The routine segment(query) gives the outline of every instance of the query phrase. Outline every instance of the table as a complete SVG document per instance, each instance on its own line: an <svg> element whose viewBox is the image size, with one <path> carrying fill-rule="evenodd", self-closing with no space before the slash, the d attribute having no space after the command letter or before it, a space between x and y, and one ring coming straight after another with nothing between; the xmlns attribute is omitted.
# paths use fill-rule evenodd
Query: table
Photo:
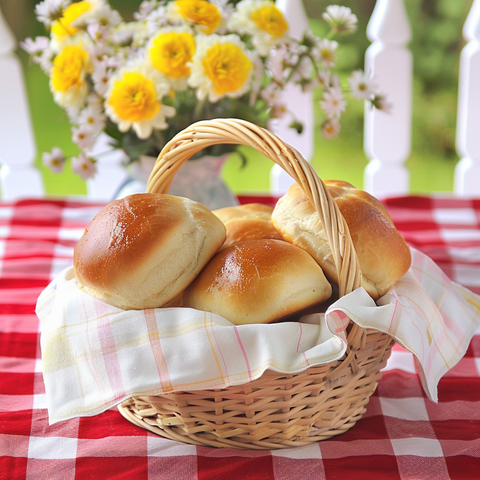
<svg viewBox="0 0 480 480"><path fill-rule="evenodd" d="M480 479L480 330L474 337L463 360L442 379L439 385L439 403L435 404L425 397L411 354L396 345L375 394L370 401L364 418L345 434L316 444L278 451L244 451L191 446L164 439L128 423L114 408L95 417L74 419L49 426L42 375L39 323L34 311L37 296L56 274L70 265L74 246L85 226L102 205L78 200L25 200L14 203L0 203L0 479L176 479L255 479L262 480L359 479ZM411 245L432 257L452 279L480 294L480 201L449 198L399 197L384 201L399 229ZM275 198L241 197L240 202L260 201L273 203Z"/></svg>

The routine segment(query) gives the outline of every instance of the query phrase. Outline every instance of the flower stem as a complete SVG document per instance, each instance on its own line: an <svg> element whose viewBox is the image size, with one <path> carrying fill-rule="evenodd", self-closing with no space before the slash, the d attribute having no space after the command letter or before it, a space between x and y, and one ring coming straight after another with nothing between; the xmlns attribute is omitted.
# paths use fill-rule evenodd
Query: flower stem
<svg viewBox="0 0 480 480"><path fill-rule="evenodd" d="M201 113L204 109L206 103L207 97L205 96L202 100L198 101L195 107L194 112L194 118L200 118Z"/></svg>

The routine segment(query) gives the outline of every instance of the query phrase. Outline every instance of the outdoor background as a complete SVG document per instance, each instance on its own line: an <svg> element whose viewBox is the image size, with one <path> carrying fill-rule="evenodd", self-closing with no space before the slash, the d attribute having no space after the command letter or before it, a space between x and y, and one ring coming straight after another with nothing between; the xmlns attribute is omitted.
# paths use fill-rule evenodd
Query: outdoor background
<svg viewBox="0 0 480 480"><path fill-rule="evenodd" d="M414 58L412 152L407 164L411 174L411 193L434 191L450 192L453 187L453 170L459 159L455 151L456 110L459 54L465 42L462 36L462 28L473 0L404 0L413 32L413 39L410 45ZM27 55L18 48L18 54L24 65L27 91L29 97L38 152L36 161L44 176L48 193L52 195L77 194L85 193L85 183L72 173L68 164L63 174L55 175L41 166L41 153L59 145L69 157L77 153L77 147L71 142L70 124L62 109L54 104L48 85L48 79L39 66L29 62ZM339 138L327 140L321 136L318 116L315 154L312 162L320 176L325 179L334 178L349 181L359 187L363 186L363 171L368 161L363 150L363 103L349 98L349 106L341 121L342 127ZM246 148L247 165L242 168L240 158L233 153L222 170L227 183L237 192L249 192L267 190L272 162L251 150ZM356 68L363 68L364 53L369 44L365 31L375 0L346 0L338 3L350 7L359 19L359 30L353 35L342 37L338 53L340 70L349 72ZM37 22L33 13L38 0L0 0L0 8L19 41L26 37L46 34L43 25ZM305 0L305 6L314 32L319 35L327 30L320 16L327 6L337 1ZM141 0L110 0L111 6L119 11L129 21Z"/></svg>

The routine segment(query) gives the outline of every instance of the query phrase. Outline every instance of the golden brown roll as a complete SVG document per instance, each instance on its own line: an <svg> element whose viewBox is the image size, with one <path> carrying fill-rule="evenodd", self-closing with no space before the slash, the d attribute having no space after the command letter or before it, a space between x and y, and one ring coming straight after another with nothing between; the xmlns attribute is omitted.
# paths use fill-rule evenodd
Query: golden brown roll
<svg viewBox="0 0 480 480"><path fill-rule="evenodd" d="M384 205L373 196L343 181L325 181L326 186L334 199L346 221L358 256L363 278L362 285L374 300L385 294L394 283L407 272L411 263L410 250L404 239L395 227ZM315 208L298 185L294 184L278 202L272 215L273 225L286 241L298 246L308 252L322 268L329 279L338 283L337 272L334 263L331 249L327 241L326 235Z"/></svg>
<svg viewBox="0 0 480 480"><path fill-rule="evenodd" d="M74 269L79 284L91 295L124 310L160 307L175 299L191 282L221 246L225 238L225 226L212 212L202 205L189 199L163 194L145 194L132 195L108 204L97 214L77 244L74 251Z"/></svg>
<svg viewBox="0 0 480 480"><path fill-rule="evenodd" d="M218 314L235 324L269 323L294 312L322 302L330 297L332 289L319 266L305 251L284 241L271 239L263 239L239 242L224 249L214 256L196 279L184 292L184 305L193 308Z"/></svg>
<svg viewBox="0 0 480 480"><path fill-rule="evenodd" d="M224 223L226 229L226 239L222 248L229 246L236 242L254 239L277 239L282 240L281 235L274 229L271 219L273 208L269 206L257 203L222 208L212 212Z"/></svg>

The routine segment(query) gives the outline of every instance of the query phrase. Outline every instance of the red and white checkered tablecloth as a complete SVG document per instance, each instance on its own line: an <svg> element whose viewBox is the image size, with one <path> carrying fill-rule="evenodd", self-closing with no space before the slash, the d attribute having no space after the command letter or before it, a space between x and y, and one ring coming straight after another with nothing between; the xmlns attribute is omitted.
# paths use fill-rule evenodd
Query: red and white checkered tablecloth
<svg viewBox="0 0 480 480"><path fill-rule="evenodd" d="M13 204L0 203L0 479L187 479L329 480L382 479L480 479L480 330L474 337L463 360L440 381L438 405L425 398L411 353L396 346L376 392L371 399L365 417L345 434L316 444L292 449L271 451L244 451L191 446L164 439L130 424L114 409L91 418L79 418L48 426L39 341L39 323L34 311L37 297L55 275L70 265L74 245L85 227L102 205L85 202L24 200ZM445 198L407 197L384 200L397 226L411 245L432 257L452 279L480 294L480 201ZM268 203L272 198L242 197L240 202L262 201Z"/></svg>

